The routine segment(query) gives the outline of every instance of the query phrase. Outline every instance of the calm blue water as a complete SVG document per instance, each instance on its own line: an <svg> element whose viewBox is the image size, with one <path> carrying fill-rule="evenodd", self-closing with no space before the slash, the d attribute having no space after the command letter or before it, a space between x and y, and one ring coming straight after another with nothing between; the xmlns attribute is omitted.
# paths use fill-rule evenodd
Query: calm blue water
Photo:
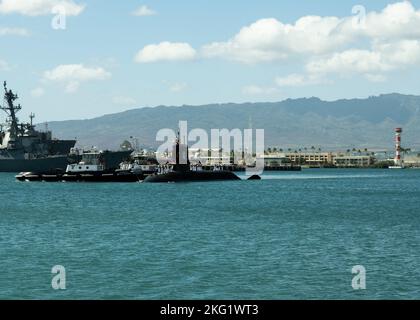
<svg viewBox="0 0 420 320"><path fill-rule="evenodd" d="M180 184L125 184L17 183L12 174L0 174L0 298L59 299L70 298L119 299L313 299L420 298L420 171L354 170L324 170L272 174L262 181L250 181ZM62 264L66 268L67 290L57 292L51 288L51 267ZM351 286L352 277L351 270L354 265L363 265L367 270L367 290L355 292Z"/></svg>

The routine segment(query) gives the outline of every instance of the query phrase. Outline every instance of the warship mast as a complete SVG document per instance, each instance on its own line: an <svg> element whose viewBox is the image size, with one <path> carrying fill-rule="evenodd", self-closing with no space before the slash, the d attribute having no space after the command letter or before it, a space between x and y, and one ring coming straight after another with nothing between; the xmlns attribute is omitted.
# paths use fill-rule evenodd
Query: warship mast
<svg viewBox="0 0 420 320"><path fill-rule="evenodd" d="M0 126L0 172L49 172L56 169L65 170L68 162L67 158L69 153L74 146L76 142L75 140L66 140L52 139L52 132L42 132L35 129L34 119L35 115L30 113L30 123L20 123L17 114L22 109L21 105L15 102L18 98L18 95L7 87L6 80L3 84L4 90L4 101L0 103L0 109L6 113L6 126Z"/></svg>
<svg viewBox="0 0 420 320"><path fill-rule="evenodd" d="M0 109L1 109L6 112L6 113L9 117L10 125L10 138L15 140L18 136L19 129L18 126L18 120L16 116L16 114L20 109L21 111L21 106L20 104L16 106L14 105L14 101L18 99L18 95L13 93L12 90L8 90L6 81L4 81L4 88L5 92L4 99L6 103L6 105L1 106Z"/></svg>

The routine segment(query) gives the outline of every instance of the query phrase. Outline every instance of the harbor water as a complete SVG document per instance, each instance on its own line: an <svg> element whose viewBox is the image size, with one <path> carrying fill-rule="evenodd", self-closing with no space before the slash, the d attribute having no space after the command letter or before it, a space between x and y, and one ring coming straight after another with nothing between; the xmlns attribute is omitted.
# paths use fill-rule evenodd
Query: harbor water
<svg viewBox="0 0 420 320"><path fill-rule="evenodd" d="M0 174L0 299L304 299L420 299L420 170L361 170L311 169L300 172L269 173L260 181L238 181L172 184L154 184L34 183L16 182L13 174ZM51 268L60 264L66 269L66 290L53 290ZM366 268L366 290L354 290L352 286L352 268L358 264Z"/></svg>

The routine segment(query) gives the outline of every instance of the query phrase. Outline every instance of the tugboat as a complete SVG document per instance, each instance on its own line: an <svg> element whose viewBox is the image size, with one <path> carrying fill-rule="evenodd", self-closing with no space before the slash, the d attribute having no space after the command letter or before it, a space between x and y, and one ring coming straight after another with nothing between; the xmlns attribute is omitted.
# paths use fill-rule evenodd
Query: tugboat
<svg viewBox="0 0 420 320"><path fill-rule="evenodd" d="M67 159L70 149L74 147L76 140L63 140L53 139L51 131L40 132L36 130L33 121L35 114L30 114L30 123L20 123L17 114L21 109L21 105L15 105L14 102L18 99L18 95L9 90L5 81L4 83L4 103L0 108L7 114L6 123L0 126L0 172L18 172L25 171L48 172L58 170L64 171L68 163Z"/></svg>
<svg viewBox="0 0 420 320"><path fill-rule="evenodd" d="M102 163L104 163L108 172L114 171L119 169L120 163L125 161L130 158L130 155L134 152L131 149L115 151L103 150L105 151L98 151L95 147L87 151L84 151L77 148L72 148L68 157L68 164L76 164L83 161L83 157L85 160L89 154L93 157L101 158Z"/></svg>
<svg viewBox="0 0 420 320"><path fill-rule="evenodd" d="M207 181L226 180L242 180L232 172L221 169L215 169L211 171L204 170L199 166L195 166L193 171L191 167L188 154L188 146L180 143L179 134L177 139L176 139L174 148L175 160L174 164L165 166L159 173L146 177L144 181L146 183L159 183L182 182Z"/></svg>
<svg viewBox="0 0 420 320"><path fill-rule="evenodd" d="M135 153L130 159L121 163L119 167L116 171L118 173L131 173L140 175L141 174L145 176L156 174L158 172L159 164L155 157L152 157L142 153Z"/></svg>
<svg viewBox="0 0 420 320"><path fill-rule="evenodd" d="M56 182L136 182L141 181L145 178L142 173L126 172L119 172L108 167L105 160L109 152L97 152L84 152L81 156L81 161L77 163L69 164L66 169L65 173L60 172L52 173L38 173L30 172L22 173L16 176L16 179L20 181L33 181Z"/></svg>

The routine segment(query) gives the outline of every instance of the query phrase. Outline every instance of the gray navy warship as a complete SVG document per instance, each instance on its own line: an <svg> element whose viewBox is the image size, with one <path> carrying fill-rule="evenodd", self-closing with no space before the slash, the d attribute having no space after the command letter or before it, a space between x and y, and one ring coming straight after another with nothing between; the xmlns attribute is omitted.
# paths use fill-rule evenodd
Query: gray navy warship
<svg viewBox="0 0 420 320"><path fill-rule="evenodd" d="M21 110L20 104L15 106L15 102L19 97L11 91L7 89L6 82L4 82L4 102L0 109L6 113L6 123L0 126L0 172L20 172L24 171L47 172L57 170L65 170L68 163L68 155L70 151L76 144L76 140L63 140L53 139L51 131L40 132L36 130L33 122L34 114L30 115L30 123L20 123L16 113Z"/></svg>

